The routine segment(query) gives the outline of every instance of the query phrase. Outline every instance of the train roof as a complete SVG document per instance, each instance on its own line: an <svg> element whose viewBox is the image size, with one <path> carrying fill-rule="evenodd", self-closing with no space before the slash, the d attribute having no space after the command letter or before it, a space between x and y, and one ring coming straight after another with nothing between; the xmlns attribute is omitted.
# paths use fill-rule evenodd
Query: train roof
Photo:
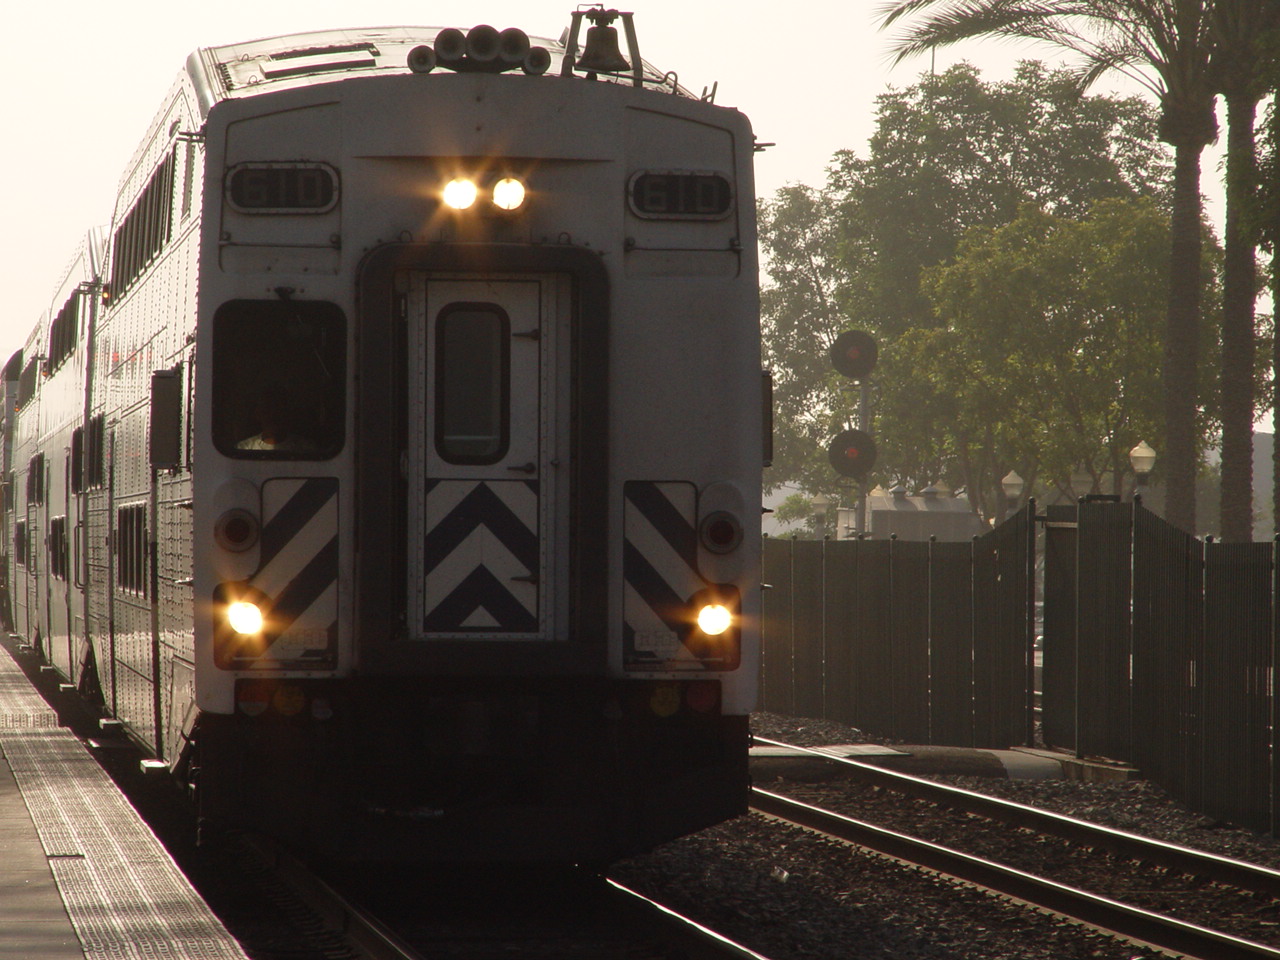
<svg viewBox="0 0 1280 960"><path fill-rule="evenodd" d="M415 46L433 44L442 27L392 26L309 32L199 49L189 56L186 69L195 87L203 116L220 100L247 97L284 89L330 82L347 77L409 73L408 54ZM663 73L642 60L647 84L686 97L693 95L679 85L675 73ZM532 45L545 47L552 57L546 76L559 76L566 48L561 42L530 35ZM600 80L631 83L631 78L601 75Z"/></svg>

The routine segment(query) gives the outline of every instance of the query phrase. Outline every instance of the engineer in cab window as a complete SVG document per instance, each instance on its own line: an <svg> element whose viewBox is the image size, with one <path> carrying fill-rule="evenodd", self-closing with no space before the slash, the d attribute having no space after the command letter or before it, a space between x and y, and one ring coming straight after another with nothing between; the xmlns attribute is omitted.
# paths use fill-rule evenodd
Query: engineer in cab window
<svg viewBox="0 0 1280 960"><path fill-rule="evenodd" d="M237 442L237 450L276 452L283 454L316 454L322 447L321 439L325 428L323 399L315 394L312 382L302 379L290 381L273 381L260 388L249 424L250 428L257 427L256 431Z"/></svg>
<svg viewBox="0 0 1280 960"><path fill-rule="evenodd" d="M329 459L342 449L344 437L346 325L341 311L330 302L231 301L218 310L214 319L214 444L226 456L245 459Z"/></svg>

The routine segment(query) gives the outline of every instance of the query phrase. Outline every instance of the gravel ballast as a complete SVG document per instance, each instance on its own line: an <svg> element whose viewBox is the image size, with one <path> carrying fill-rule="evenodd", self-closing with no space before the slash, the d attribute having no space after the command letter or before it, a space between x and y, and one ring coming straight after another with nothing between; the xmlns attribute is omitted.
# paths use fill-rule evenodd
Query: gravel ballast
<svg viewBox="0 0 1280 960"><path fill-rule="evenodd" d="M960 888L948 880L864 854L836 842L750 814L616 865L610 874L775 960L827 958L870 960L1007 960L1013 958L1124 960L1160 956L1157 952L1109 938L1057 917L977 891ZM1095 784L1062 779L1020 780L942 774L933 779L1118 828L1280 869L1280 842L1189 812L1153 785L1140 781ZM752 716L755 735L809 747L875 741L855 729L826 721L791 718L762 713ZM822 785L759 782L760 786L824 805ZM1257 903L1257 931L1280 926L1280 914L1273 903ZM1020 831L1006 831L1011 856L1027 839ZM828 798L837 798L843 791L833 784Z"/></svg>

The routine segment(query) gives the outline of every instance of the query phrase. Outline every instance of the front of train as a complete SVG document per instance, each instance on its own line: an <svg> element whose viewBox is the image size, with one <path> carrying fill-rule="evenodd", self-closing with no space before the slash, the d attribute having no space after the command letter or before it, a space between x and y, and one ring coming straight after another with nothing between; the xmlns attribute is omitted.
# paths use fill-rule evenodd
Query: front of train
<svg viewBox="0 0 1280 960"><path fill-rule="evenodd" d="M261 828L341 858L606 861L745 811L748 727L759 657L760 367L751 129L742 114L693 97L639 60L630 15L595 9L574 14L566 45L533 41L517 30L361 31L295 37L203 51L187 68L207 110L196 390L196 704L189 767L206 817Z"/></svg>

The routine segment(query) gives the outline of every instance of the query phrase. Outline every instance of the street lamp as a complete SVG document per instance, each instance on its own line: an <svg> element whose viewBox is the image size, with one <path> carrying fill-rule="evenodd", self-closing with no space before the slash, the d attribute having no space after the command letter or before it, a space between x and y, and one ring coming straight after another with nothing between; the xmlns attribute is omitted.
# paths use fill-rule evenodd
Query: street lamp
<svg viewBox="0 0 1280 960"><path fill-rule="evenodd" d="M818 494L811 499L811 505L814 511L816 522L816 531L819 539L825 538L827 527L827 511L832 501L826 496L822 494Z"/></svg>
<svg viewBox="0 0 1280 960"><path fill-rule="evenodd" d="M1024 480L1012 468L1009 473L1002 479L1001 484L1006 498L1011 504L1016 502L1021 495L1025 485Z"/></svg>
<svg viewBox="0 0 1280 960"><path fill-rule="evenodd" d="M1156 452L1143 440L1129 451L1129 459L1135 474L1135 496L1146 483L1149 474L1153 468L1156 460Z"/></svg>

